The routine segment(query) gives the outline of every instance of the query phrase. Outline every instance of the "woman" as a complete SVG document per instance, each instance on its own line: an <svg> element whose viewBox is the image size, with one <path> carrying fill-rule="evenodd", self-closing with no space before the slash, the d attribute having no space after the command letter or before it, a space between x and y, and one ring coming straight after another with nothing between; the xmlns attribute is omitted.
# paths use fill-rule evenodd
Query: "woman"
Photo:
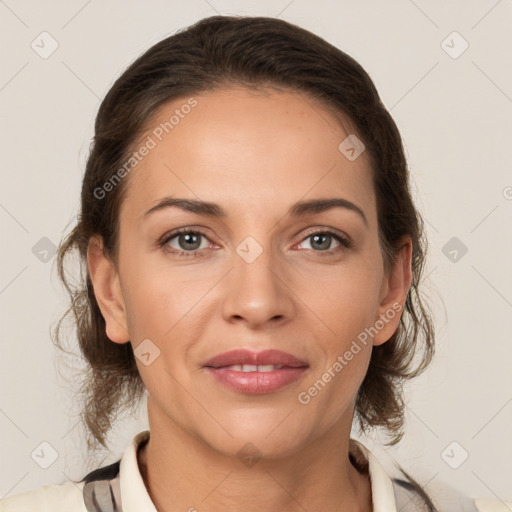
<svg viewBox="0 0 512 512"><path fill-rule="evenodd" d="M146 391L149 429L136 435L120 461L87 474L81 481L45 487L3 500L1 510L132 511L214 511L227 510L304 511L437 511L443 507L402 470L402 475L389 476L367 447L349 436L355 419L362 431L382 426L394 445L402 438L404 422L403 381L423 372L435 352L433 324L419 290L425 254L422 222L410 196L407 165L399 133L367 73L349 56L308 31L275 18L213 16L154 45L124 72L105 97L96 120L95 135L83 182L79 221L59 249L59 273L70 291L80 347L91 369L84 387L84 421L89 431L88 448L105 445L112 421L122 407L134 406ZM66 279L63 260L77 248L85 271L85 281L75 289ZM460 497L461 510L477 510L470 498Z"/></svg>

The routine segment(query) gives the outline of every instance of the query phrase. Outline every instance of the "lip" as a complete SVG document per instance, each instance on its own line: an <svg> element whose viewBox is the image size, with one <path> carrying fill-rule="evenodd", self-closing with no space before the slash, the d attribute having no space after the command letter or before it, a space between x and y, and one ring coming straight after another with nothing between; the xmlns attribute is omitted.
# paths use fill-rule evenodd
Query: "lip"
<svg viewBox="0 0 512 512"><path fill-rule="evenodd" d="M309 367L308 363L288 353L274 349L255 352L243 349L236 349L216 356L204 363L203 368L219 382L231 389L241 393L260 394L272 393L277 391L301 378L307 371ZM266 372L253 371L249 372L238 371L226 368L233 365L281 365L282 368Z"/></svg>
<svg viewBox="0 0 512 512"><path fill-rule="evenodd" d="M219 368L205 367L205 370L219 382L231 389L240 393L259 394L265 394L275 392L292 383L298 380L308 371L308 367L288 367L267 372L260 372L256 371L248 372L230 370L225 368Z"/></svg>
<svg viewBox="0 0 512 512"><path fill-rule="evenodd" d="M268 365L272 364L290 368L300 368L309 366L306 361L301 360L289 353L274 349L263 350L259 352L255 352L244 349L237 349L219 354L204 363L203 366L206 367L219 368L234 365Z"/></svg>

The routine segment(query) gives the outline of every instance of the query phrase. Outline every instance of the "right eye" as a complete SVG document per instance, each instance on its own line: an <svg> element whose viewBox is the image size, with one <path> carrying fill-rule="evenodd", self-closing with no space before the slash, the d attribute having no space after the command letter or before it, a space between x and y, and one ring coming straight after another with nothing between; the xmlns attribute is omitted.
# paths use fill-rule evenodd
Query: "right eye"
<svg viewBox="0 0 512 512"><path fill-rule="evenodd" d="M193 230L189 228L181 228L168 234L159 244L163 249L169 252L180 256L181 257L195 257L200 256L200 254L208 245L201 247L201 236L208 240L206 236L203 232L197 230ZM169 243L175 239L178 247L174 246Z"/></svg>

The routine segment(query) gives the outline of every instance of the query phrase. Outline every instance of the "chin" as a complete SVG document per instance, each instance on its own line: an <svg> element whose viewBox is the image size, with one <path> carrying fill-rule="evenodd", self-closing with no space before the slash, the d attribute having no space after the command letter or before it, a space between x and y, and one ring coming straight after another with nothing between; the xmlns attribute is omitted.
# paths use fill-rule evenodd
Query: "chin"
<svg viewBox="0 0 512 512"><path fill-rule="evenodd" d="M240 458L247 457L264 457L268 459L277 459L286 457L300 450L312 436L304 431L304 424L299 428L288 420L282 421L287 416L281 413L263 421L260 412L255 412L255 418L250 420L246 418L242 421L219 421L229 433L229 435L223 428L217 429L218 435L213 437L211 429L204 433L203 440L213 448L227 456ZM257 415L260 416L258 421Z"/></svg>

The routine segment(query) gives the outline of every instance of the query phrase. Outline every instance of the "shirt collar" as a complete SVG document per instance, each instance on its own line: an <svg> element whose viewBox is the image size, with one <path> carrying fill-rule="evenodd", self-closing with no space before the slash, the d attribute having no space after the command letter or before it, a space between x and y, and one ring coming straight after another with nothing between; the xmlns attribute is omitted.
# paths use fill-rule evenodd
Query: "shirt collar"
<svg viewBox="0 0 512 512"><path fill-rule="evenodd" d="M128 512L157 512L146 488L138 466L137 451L140 444L149 438L150 430L144 430L135 436L126 450L120 462L120 483L123 511ZM364 444L357 440L350 438L350 450L355 452L356 458L363 456L367 463L370 480L374 512L396 512L396 504L394 490L392 481L378 460Z"/></svg>
<svg viewBox="0 0 512 512"><path fill-rule="evenodd" d="M356 457L363 458L367 465L370 479L373 507L373 512L397 512L396 503L395 499L394 486L392 481L379 461L369 448L356 439L350 438L350 452L355 453Z"/></svg>
<svg viewBox="0 0 512 512"><path fill-rule="evenodd" d="M150 431L146 430L137 434L132 440L130 444L127 448L120 462L120 486L123 512L138 512L142 511L149 512L157 512L156 508L151 500L142 477L138 466L137 451L139 445L149 437Z"/></svg>

